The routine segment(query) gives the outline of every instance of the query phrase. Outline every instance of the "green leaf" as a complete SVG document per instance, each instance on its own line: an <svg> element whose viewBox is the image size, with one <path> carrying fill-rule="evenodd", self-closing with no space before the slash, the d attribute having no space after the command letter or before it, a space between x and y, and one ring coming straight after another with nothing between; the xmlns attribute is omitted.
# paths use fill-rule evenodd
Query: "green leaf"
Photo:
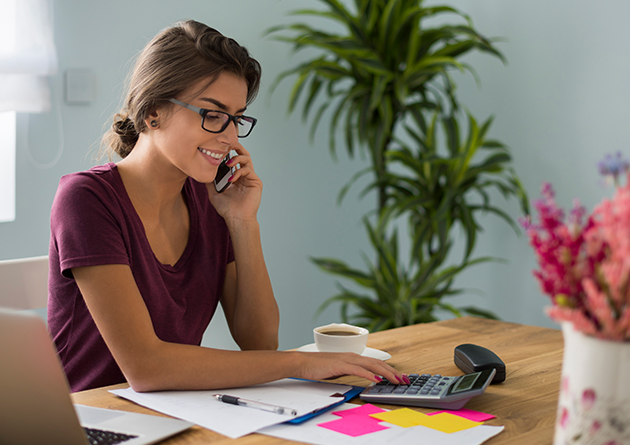
<svg viewBox="0 0 630 445"><path fill-rule="evenodd" d="M347 183L343 186L338 195L337 200L337 204L340 205L343 199L349 190L356 182L361 177L371 172L373 170L369 167L367 167L354 174Z"/></svg>
<svg viewBox="0 0 630 445"><path fill-rule="evenodd" d="M474 307L465 307L460 309L462 310L462 311L474 316L491 319L498 320L500 320L498 316L492 312L484 310Z"/></svg>

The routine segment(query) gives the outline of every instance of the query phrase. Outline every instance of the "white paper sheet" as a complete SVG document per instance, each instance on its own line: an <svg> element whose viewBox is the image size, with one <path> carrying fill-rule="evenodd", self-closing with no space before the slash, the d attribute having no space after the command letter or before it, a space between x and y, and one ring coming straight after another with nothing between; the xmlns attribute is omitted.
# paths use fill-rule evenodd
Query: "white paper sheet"
<svg viewBox="0 0 630 445"><path fill-rule="evenodd" d="M213 398L213 394L220 393L295 409L299 415L306 414L336 402L339 399L330 397L337 393L343 393L351 389L350 386L307 381L295 379L284 379L278 381L250 387L207 391L169 391L146 393L137 393L130 388L110 391L114 394L159 412L192 422L232 438L237 438L256 431L264 427L284 422L292 418L287 416L246 407L227 404Z"/></svg>
<svg viewBox="0 0 630 445"><path fill-rule="evenodd" d="M482 425L453 433L446 433L422 426L417 426L406 428L383 422L389 429L354 437L348 436L316 425L341 418L331 413L357 407L357 405L347 403L299 425L284 424L271 426L262 429L257 432L284 439L318 445L381 445L386 444L407 445L479 445L503 431L504 426L496 426Z"/></svg>

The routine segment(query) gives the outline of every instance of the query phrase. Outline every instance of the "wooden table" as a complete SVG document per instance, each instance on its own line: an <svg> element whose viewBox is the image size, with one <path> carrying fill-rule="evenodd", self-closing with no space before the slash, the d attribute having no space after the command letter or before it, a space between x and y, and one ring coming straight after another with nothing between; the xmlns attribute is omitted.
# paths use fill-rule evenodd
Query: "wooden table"
<svg viewBox="0 0 630 445"><path fill-rule="evenodd" d="M453 363L454 348L461 343L472 343L487 347L496 353L505 363L507 372L505 383L490 385L483 395L473 398L467 403L466 408L493 414L497 417L484 423L491 425L505 425L504 431L485 443L489 445L505 444L516 445L552 444L561 370L563 343L561 331L557 330L470 317L455 319L406 327L370 334L367 346L389 352L393 357L387 362L404 373L418 372L456 376L463 374ZM165 445L204 444L208 443L237 445L258 444L266 445L296 443L259 434L253 434L237 439L230 439L210 430L196 426L191 429L164 442ZM107 391L113 388L123 388L129 385L123 384L72 394L73 402L81 404L144 413L157 414L152 411L115 396ZM367 386L367 381L352 377L343 377L334 381L340 383ZM400 408L392 405L380 405L389 409ZM432 410L413 408L424 413ZM363 403L357 399L353 399L354 403Z"/></svg>

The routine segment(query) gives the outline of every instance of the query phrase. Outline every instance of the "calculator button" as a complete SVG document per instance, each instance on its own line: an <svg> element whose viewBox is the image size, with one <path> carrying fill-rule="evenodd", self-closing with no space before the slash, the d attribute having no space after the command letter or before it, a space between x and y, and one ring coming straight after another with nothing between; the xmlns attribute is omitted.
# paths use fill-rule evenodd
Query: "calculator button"
<svg viewBox="0 0 630 445"><path fill-rule="evenodd" d="M381 390L382 389L375 386L371 388L368 393L371 394L376 394L380 393Z"/></svg>
<svg viewBox="0 0 630 445"><path fill-rule="evenodd" d="M385 394L391 393L393 392L395 387L393 386L388 386L390 385L383 387L380 392L380 393Z"/></svg>
<svg viewBox="0 0 630 445"><path fill-rule="evenodd" d="M404 394L406 392L407 388L408 387L398 387L400 388L396 388L393 392L395 394Z"/></svg>
<svg viewBox="0 0 630 445"><path fill-rule="evenodd" d="M425 388L421 390L420 393L422 395L430 394L429 393L429 389Z"/></svg>

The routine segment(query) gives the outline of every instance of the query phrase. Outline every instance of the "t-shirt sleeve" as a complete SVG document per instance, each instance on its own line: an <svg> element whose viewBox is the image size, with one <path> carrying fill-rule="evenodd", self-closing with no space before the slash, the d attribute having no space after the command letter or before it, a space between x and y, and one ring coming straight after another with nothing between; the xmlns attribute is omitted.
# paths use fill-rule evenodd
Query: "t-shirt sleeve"
<svg viewBox="0 0 630 445"><path fill-rule="evenodd" d="M124 226L121 222L124 216L115 192L106 182L99 181L97 177L79 173L62 177L51 210L51 237L59 257L60 271L66 278L72 278L71 268L78 267L111 264L130 264L125 242Z"/></svg>

